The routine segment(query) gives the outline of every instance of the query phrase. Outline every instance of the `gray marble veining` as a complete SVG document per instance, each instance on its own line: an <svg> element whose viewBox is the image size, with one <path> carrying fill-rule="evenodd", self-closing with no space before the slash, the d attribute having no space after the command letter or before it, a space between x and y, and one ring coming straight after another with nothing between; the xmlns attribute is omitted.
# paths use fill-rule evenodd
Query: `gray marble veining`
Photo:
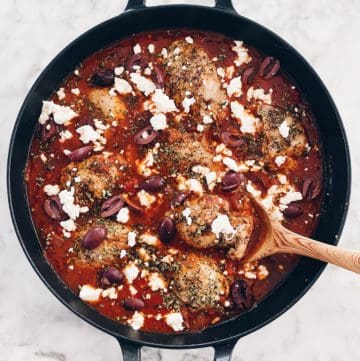
<svg viewBox="0 0 360 361"><path fill-rule="evenodd" d="M122 11L125 6L126 0L49 0L2 0L0 10L0 150L0 230L0 360L7 361L109 361L121 360L121 353L116 340L85 323L70 312L54 298L34 273L20 248L10 221L6 196L5 174L7 150L12 126L24 96L41 70L55 54L74 38L92 26ZM359 69L360 57L360 0L345 0L336 2L329 0L243 0L236 2L236 8L242 15L252 18L277 32L296 47L313 65L328 87L336 102L348 133L352 157L353 173L353 190L348 220L341 241L342 246L360 248L360 211L357 207L360 202L360 122L357 110L360 103L360 73ZM360 360L360 309L359 305L360 287L359 276L329 266L316 285L301 301L283 316L257 332L239 341L234 354L234 361L345 361ZM209 349L177 351L145 348L143 352L143 359L147 361L207 361L212 359L213 351ZM179 2L173 1L151 0L150 5ZM212 1L185 1L207 5Z"/></svg>

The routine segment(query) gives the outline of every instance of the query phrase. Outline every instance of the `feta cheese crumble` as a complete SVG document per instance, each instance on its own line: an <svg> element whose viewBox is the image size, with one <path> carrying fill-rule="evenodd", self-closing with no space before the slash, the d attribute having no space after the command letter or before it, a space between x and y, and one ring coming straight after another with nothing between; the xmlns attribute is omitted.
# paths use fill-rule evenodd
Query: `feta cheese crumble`
<svg viewBox="0 0 360 361"><path fill-rule="evenodd" d="M167 122L166 115L162 113L160 113L153 115L150 119L150 123L154 130L163 130L167 128Z"/></svg>
<svg viewBox="0 0 360 361"><path fill-rule="evenodd" d="M49 196L53 196L57 195L60 191L60 189L58 185L54 185L48 184L46 185L45 185L43 189L45 193Z"/></svg>
<svg viewBox="0 0 360 361"><path fill-rule="evenodd" d="M154 93L152 96L152 100L154 103L156 107L157 112L163 113L174 112L178 111L178 110L175 104L174 100L170 99L161 89L155 89Z"/></svg>
<svg viewBox="0 0 360 361"><path fill-rule="evenodd" d="M135 84L140 91L144 93L145 96L147 96L154 92L156 88L155 84L150 80L144 77L137 73L131 73L130 76L131 81Z"/></svg>
<svg viewBox="0 0 360 361"><path fill-rule="evenodd" d="M246 111L243 105L236 101L232 101L230 107L231 105L231 109L233 116L241 121L241 125L240 130L244 133L246 133L255 134L257 122L257 119L251 114Z"/></svg>
<svg viewBox="0 0 360 361"><path fill-rule="evenodd" d="M191 98L185 97L182 103L182 105L184 109L185 112L188 113L190 112L190 107L195 103L195 99L196 98L192 97Z"/></svg>
<svg viewBox="0 0 360 361"><path fill-rule="evenodd" d="M138 44L136 44L133 48L134 54L138 54L141 53L142 50L140 45Z"/></svg>
<svg viewBox="0 0 360 361"><path fill-rule="evenodd" d="M152 272L149 278L149 282L148 283L152 291L162 290L166 290L166 286L164 281L162 277L156 272L153 273Z"/></svg>
<svg viewBox="0 0 360 361"><path fill-rule="evenodd" d="M183 322L183 318L181 313L179 312L173 312L166 315L165 318L166 323L175 331L181 331L184 329Z"/></svg>
<svg viewBox="0 0 360 361"><path fill-rule="evenodd" d="M255 89L252 87L250 87L247 92L247 100L250 101L251 101L252 98L262 101L267 104L271 104L272 100L272 89L270 89L269 93L265 93L264 89L261 88Z"/></svg>
<svg viewBox="0 0 360 361"><path fill-rule="evenodd" d="M144 324L144 317L142 313L137 311L135 311L131 319L128 320L129 325L135 330L139 330Z"/></svg>
<svg viewBox="0 0 360 361"><path fill-rule="evenodd" d="M230 240L234 237L237 232L236 229L233 228L227 215L223 214L218 214L216 218L213 221L211 225L211 231L216 234L217 239L220 239L220 237L224 237L226 240Z"/></svg>
<svg viewBox="0 0 360 361"><path fill-rule="evenodd" d="M95 302L99 301L100 295L103 290L100 288L94 288L93 286L89 285L83 285L80 290L79 296L83 301L90 302Z"/></svg>
<svg viewBox="0 0 360 361"><path fill-rule="evenodd" d="M191 209L189 207L185 208L182 212L182 216L184 217L187 224L187 225L191 225L192 224L192 220L190 216L191 214Z"/></svg>
<svg viewBox="0 0 360 361"><path fill-rule="evenodd" d="M189 36L186 36L185 39L186 42L190 44L193 44L194 42L193 38Z"/></svg>
<svg viewBox="0 0 360 361"><path fill-rule="evenodd" d="M155 48L154 44L149 44L147 48L149 53L152 54L155 52Z"/></svg>
<svg viewBox="0 0 360 361"><path fill-rule="evenodd" d="M139 273L139 268L132 262L131 261L123 270L123 272L126 278L128 283L131 284L137 277Z"/></svg>
<svg viewBox="0 0 360 361"><path fill-rule="evenodd" d="M114 87L110 89L109 94L113 96L116 95L116 92L122 95L128 94L132 92L133 90L129 82L124 79L116 77L115 76L114 83Z"/></svg>
<svg viewBox="0 0 360 361"><path fill-rule="evenodd" d="M289 127L286 120L284 120L280 125L278 129L279 129L279 132L282 137L286 139L289 135L290 128Z"/></svg>
<svg viewBox="0 0 360 361"><path fill-rule="evenodd" d="M56 93L58 97L59 100L63 100L66 96L65 91L65 89L61 87Z"/></svg>
<svg viewBox="0 0 360 361"><path fill-rule="evenodd" d="M240 66L244 63L248 63L253 59L249 56L248 51L248 49L243 46L243 41L234 41L235 44L236 45L232 46L232 50L237 54L237 58L234 62L236 66Z"/></svg>
<svg viewBox="0 0 360 361"><path fill-rule="evenodd" d="M94 129L91 125L84 125L76 129L76 132L80 135L79 139L85 144L87 144L91 142L94 143L101 139L101 134Z"/></svg>
<svg viewBox="0 0 360 361"><path fill-rule="evenodd" d="M134 247L136 244L136 236L137 236L136 232L130 231L128 234L127 238L128 240L128 246L130 247Z"/></svg>
<svg viewBox="0 0 360 361"><path fill-rule="evenodd" d="M44 124L45 124L51 115L53 116L55 123L61 125L69 121L79 114L73 111L70 107L56 104L52 101L43 101L42 104L42 108L41 113L38 119L39 123L43 125Z"/></svg>
<svg viewBox="0 0 360 361"><path fill-rule="evenodd" d="M124 207L120 209L116 217L116 220L121 223L127 223L129 220L129 209L126 207Z"/></svg>
<svg viewBox="0 0 360 361"><path fill-rule="evenodd" d="M237 77L232 79L228 85L227 88L227 93L229 97L233 96L234 95L237 97L241 96L242 92L242 85L241 76L239 76Z"/></svg>
<svg viewBox="0 0 360 361"><path fill-rule="evenodd" d="M279 166L280 166L285 163L286 159L286 156L277 156L274 161L278 167Z"/></svg>
<svg viewBox="0 0 360 361"><path fill-rule="evenodd" d="M143 189L137 193L137 196L141 205L147 208L151 206L150 205L156 201L156 197L150 194Z"/></svg>

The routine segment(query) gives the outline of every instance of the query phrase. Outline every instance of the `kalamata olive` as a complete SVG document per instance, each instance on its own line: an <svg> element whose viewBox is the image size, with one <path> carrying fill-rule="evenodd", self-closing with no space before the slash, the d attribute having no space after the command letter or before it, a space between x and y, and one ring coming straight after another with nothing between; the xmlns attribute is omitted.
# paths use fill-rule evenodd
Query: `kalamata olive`
<svg viewBox="0 0 360 361"><path fill-rule="evenodd" d="M161 222L159 226L159 237L162 242L167 243L171 241L175 234L176 229L174 220L169 217L165 217Z"/></svg>
<svg viewBox="0 0 360 361"><path fill-rule="evenodd" d="M109 217L117 213L123 206L125 202L122 196L120 195L115 195L105 201L104 202L101 207L101 217L105 217L103 218Z"/></svg>
<svg viewBox="0 0 360 361"><path fill-rule="evenodd" d="M184 202L188 196L189 195L183 192L180 192L176 194L172 201L172 205L176 207L184 203Z"/></svg>
<svg viewBox="0 0 360 361"><path fill-rule="evenodd" d="M76 126L79 127L86 125L89 125L93 127L95 126L94 120L90 117L82 117L78 119L76 123Z"/></svg>
<svg viewBox="0 0 360 361"><path fill-rule="evenodd" d="M135 54L133 55L127 59L125 66L126 70L131 71L133 70L133 66L136 65L140 66L141 69L144 69L148 64L147 60L146 59L143 54Z"/></svg>
<svg viewBox="0 0 360 361"><path fill-rule="evenodd" d="M256 70L255 67L250 67L248 68L247 69L246 68L241 77L242 83L246 85L251 85L253 82L256 74Z"/></svg>
<svg viewBox="0 0 360 361"><path fill-rule="evenodd" d="M101 277L101 284L106 287L109 287L114 284L121 284L123 281L124 277L122 273L117 269L112 267L113 268L109 268L103 271Z"/></svg>
<svg viewBox="0 0 360 361"><path fill-rule="evenodd" d="M304 199L308 200L312 200L316 198L320 195L321 190L321 186L320 182L316 179L310 178L308 178L304 180L302 190L302 195Z"/></svg>
<svg viewBox="0 0 360 361"><path fill-rule="evenodd" d="M164 86L165 80L165 74L163 69L161 66L153 64L153 69L155 76L155 83L157 88L161 88Z"/></svg>
<svg viewBox="0 0 360 361"><path fill-rule="evenodd" d="M231 132L225 131L220 134L220 137L223 143L231 147L237 147L242 145L245 144L245 143L242 137L238 136L240 135L232 134Z"/></svg>
<svg viewBox="0 0 360 361"><path fill-rule="evenodd" d="M142 309L145 305L143 301L141 299L137 298L132 298L125 300L123 303L123 305L125 309L130 311L134 311Z"/></svg>
<svg viewBox="0 0 360 361"><path fill-rule="evenodd" d="M106 239L107 234L107 230L104 226L100 226L98 227L94 227L89 230L88 230L83 239L82 244L84 248L91 250L96 248L100 245L102 241Z"/></svg>
<svg viewBox="0 0 360 361"><path fill-rule="evenodd" d="M158 134L151 126L147 126L135 134L134 138L134 142L138 144L145 145L150 143L156 138Z"/></svg>
<svg viewBox="0 0 360 361"><path fill-rule="evenodd" d="M114 80L115 76L113 70L107 69L101 69L92 75L91 79L91 83L98 86L110 86L114 84Z"/></svg>
<svg viewBox="0 0 360 361"><path fill-rule="evenodd" d="M287 208L283 211L284 216L287 218L296 218L302 215L303 213L303 209L299 206L295 204L292 204L290 203Z"/></svg>
<svg viewBox="0 0 360 361"><path fill-rule="evenodd" d="M236 173L235 171L229 170L224 176L222 180L222 190L225 191L229 192L235 190L239 185L241 183L245 181L245 176L241 173Z"/></svg>
<svg viewBox="0 0 360 361"><path fill-rule="evenodd" d="M75 150L68 154L67 155L70 161L78 162L81 161L88 156L91 151L92 151L93 147L92 145L88 145L83 147L82 147Z"/></svg>
<svg viewBox="0 0 360 361"><path fill-rule="evenodd" d="M279 60L273 57L266 57L262 62L260 65L259 70L259 75L268 80L272 78L276 75L280 68L280 64Z"/></svg>
<svg viewBox="0 0 360 361"><path fill-rule="evenodd" d="M42 127L41 130L41 140L44 142L50 140L56 133L56 125L52 118L51 120L50 118Z"/></svg>
<svg viewBox="0 0 360 361"><path fill-rule="evenodd" d="M237 280L232 284L231 289L231 295L234 302L238 308L244 311L251 308L253 304L254 301L252 293L248 285L245 281L241 280Z"/></svg>
<svg viewBox="0 0 360 361"><path fill-rule="evenodd" d="M144 190L147 192L154 193L158 192L162 189L164 188L165 184L164 180L159 176L153 176L146 179L142 182L140 183L139 188Z"/></svg>
<svg viewBox="0 0 360 361"><path fill-rule="evenodd" d="M62 205L61 204L58 196L53 196L45 200L44 205L44 209L47 215L51 218L57 220L62 220L65 218L65 214L62 209Z"/></svg>

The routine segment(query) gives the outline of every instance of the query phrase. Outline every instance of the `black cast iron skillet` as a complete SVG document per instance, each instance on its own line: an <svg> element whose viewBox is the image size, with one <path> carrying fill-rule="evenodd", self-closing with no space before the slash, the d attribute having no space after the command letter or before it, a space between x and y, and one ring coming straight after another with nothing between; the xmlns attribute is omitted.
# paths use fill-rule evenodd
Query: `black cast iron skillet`
<svg viewBox="0 0 360 361"><path fill-rule="evenodd" d="M275 34L250 20L238 15L233 8L230 0L217 0L214 8L201 6L183 5L161 6L146 8L142 0L129 0L125 12L91 29L67 46L47 67L41 74L27 96L18 116L13 132L9 151L7 175L8 195L12 218L18 238L32 266L46 285L62 303L84 320L117 338L122 348L125 360L139 360L141 346L163 347L181 349L214 346L216 360L229 360L232 348L238 339L270 322L289 309L314 283L326 265L313 259L302 258L296 269L283 284L253 310L235 319L216 325L198 333L173 335L149 333L133 330L100 314L83 302L63 284L45 259L30 216L23 174L33 133L41 108L41 101L48 98L59 85L65 76L89 55L115 41L129 36L134 33L163 28L189 28L215 31L246 42L279 59L284 70L293 77L309 101L316 118L322 141L325 174L324 181L324 196L319 223L314 237L326 241L330 244L337 244L347 211L350 191L350 161L348 147L342 123L336 108L328 92L315 72L299 53Z"/></svg>

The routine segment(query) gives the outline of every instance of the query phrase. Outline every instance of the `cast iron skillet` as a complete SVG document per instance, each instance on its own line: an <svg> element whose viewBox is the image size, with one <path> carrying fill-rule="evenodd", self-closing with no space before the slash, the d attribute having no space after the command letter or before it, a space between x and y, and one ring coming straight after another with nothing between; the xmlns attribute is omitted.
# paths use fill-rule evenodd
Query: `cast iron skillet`
<svg viewBox="0 0 360 361"><path fill-rule="evenodd" d="M330 244L337 244L346 216L350 191L350 161L347 141L339 114L327 90L315 72L299 53L275 34L250 20L238 15L233 8L230 0L217 0L214 8L201 6L185 5L160 6L147 8L142 0L129 0L125 12L91 29L67 46L47 67L41 74L27 96L18 116L13 132L9 151L7 175L8 196L12 218L18 238L32 266L46 285L62 303L84 320L117 338L122 348L125 360L139 360L141 345L181 349L214 346L216 360L229 360L232 348L239 338L265 325L290 308L314 283L324 269L325 264L303 257L296 269L283 284L253 310L235 319L216 325L198 333L173 335L148 333L134 330L103 316L84 303L63 284L46 260L34 229L29 211L23 174L33 133L41 108L41 101L48 98L59 85L64 77L89 55L115 41L129 36L134 33L163 28L190 28L215 31L246 42L279 59L283 68L294 78L310 102L316 118L322 141L325 173L324 185L325 191L319 223L314 237L326 241Z"/></svg>

